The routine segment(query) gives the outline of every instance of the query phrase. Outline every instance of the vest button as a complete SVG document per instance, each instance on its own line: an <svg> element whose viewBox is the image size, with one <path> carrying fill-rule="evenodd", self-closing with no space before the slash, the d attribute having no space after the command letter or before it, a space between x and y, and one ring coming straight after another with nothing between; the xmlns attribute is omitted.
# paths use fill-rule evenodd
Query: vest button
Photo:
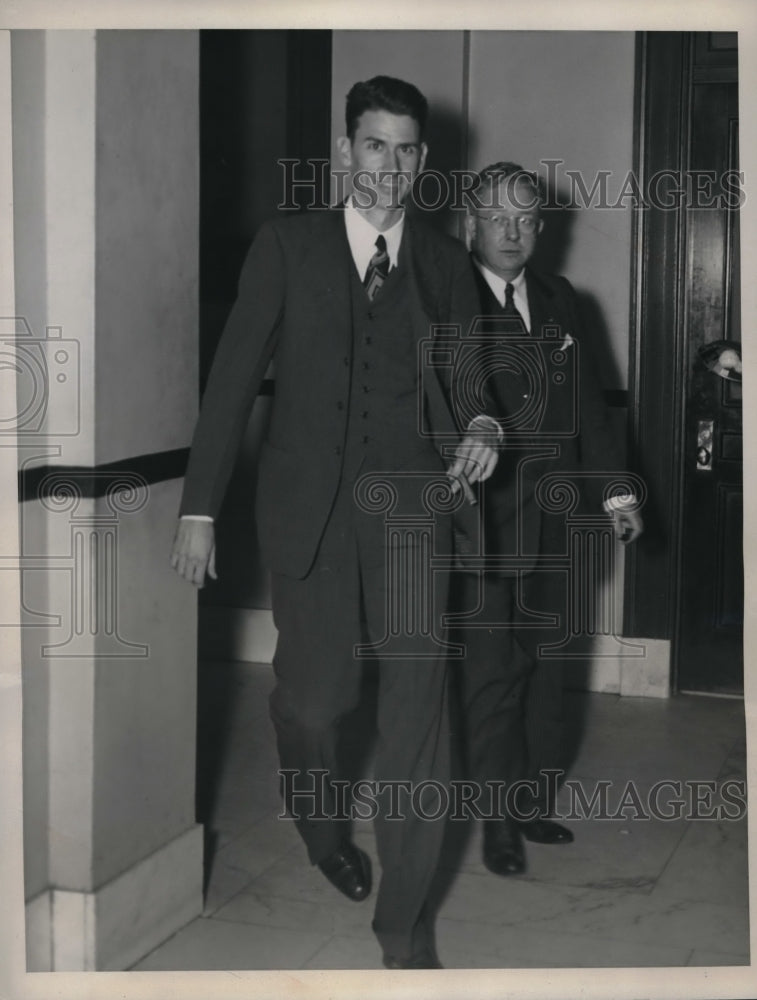
<svg viewBox="0 0 757 1000"><path fill-rule="evenodd" d="M364 436L363 439L363 444L367 444L369 441L369 440L368 436Z"/></svg>
<svg viewBox="0 0 757 1000"><path fill-rule="evenodd" d="M362 418L365 419L368 417L368 411L363 411L362 414Z"/></svg>
<svg viewBox="0 0 757 1000"><path fill-rule="evenodd" d="M368 386L364 385L362 387L362 391L366 394L370 391Z"/></svg>
<svg viewBox="0 0 757 1000"><path fill-rule="evenodd" d="M365 340L365 344L370 346L372 343L372 337L366 335Z"/></svg>
<svg viewBox="0 0 757 1000"><path fill-rule="evenodd" d="M369 371L370 367L369 363L365 362L363 362L362 365L362 369L367 371L368 369Z"/></svg>
<svg viewBox="0 0 757 1000"><path fill-rule="evenodd" d="M344 357L343 360L343 364L346 366L350 365L349 364L349 359L348 357Z"/></svg>
<svg viewBox="0 0 757 1000"><path fill-rule="evenodd" d="M342 450L340 446L336 446L334 450L335 455L340 455Z"/></svg>
<svg viewBox="0 0 757 1000"><path fill-rule="evenodd" d="M337 405L337 409L340 410L340 411L344 409L344 404L342 401L338 401L336 405Z"/></svg>

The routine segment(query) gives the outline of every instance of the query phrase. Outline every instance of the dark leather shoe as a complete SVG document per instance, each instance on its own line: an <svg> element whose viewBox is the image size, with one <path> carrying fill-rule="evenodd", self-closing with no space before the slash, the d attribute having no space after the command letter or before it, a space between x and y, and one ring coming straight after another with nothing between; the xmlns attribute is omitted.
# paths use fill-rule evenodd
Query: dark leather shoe
<svg viewBox="0 0 757 1000"><path fill-rule="evenodd" d="M353 901L362 901L369 895L371 888L371 869L370 860L366 854L350 842L345 841L339 848L324 860L318 863L318 867L330 882L341 892Z"/></svg>
<svg viewBox="0 0 757 1000"><path fill-rule="evenodd" d="M563 844L573 842L574 838L573 833L564 826L552 820L546 819L536 819L531 821L525 821L519 824L523 835L528 841L543 844Z"/></svg>
<svg viewBox="0 0 757 1000"><path fill-rule="evenodd" d="M484 827L483 864L490 872L500 875L508 875L519 874L525 871L525 857L520 832L516 824L508 819L486 821Z"/></svg>
<svg viewBox="0 0 757 1000"><path fill-rule="evenodd" d="M428 949L426 949L408 958L403 959L385 954L383 957L383 963L386 969L442 969L443 967L435 953Z"/></svg>

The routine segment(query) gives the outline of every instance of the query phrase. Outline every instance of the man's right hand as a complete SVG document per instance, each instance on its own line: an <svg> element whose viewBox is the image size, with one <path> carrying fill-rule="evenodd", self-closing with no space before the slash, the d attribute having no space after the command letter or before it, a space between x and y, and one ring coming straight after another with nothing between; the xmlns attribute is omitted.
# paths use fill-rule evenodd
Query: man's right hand
<svg viewBox="0 0 757 1000"><path fill-rule="evenodd" d="M171 556L171 566L179 575L198 588L205 584L206 571L212 579L216 580L214 526L212 521L187 518L179 518Z"/></svg>

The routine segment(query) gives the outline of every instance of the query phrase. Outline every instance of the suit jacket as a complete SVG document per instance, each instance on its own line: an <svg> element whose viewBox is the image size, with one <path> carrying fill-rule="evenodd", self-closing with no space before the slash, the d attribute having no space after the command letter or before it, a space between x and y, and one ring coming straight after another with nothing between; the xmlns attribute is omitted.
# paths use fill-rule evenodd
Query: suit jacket
<svg viewBox="0 0 757 1000"><path fill-rule="evenodd" d="M256 509L262 554L272 571L301 579L311 566L339 484L350 409L348 405L353 346L349 269L354 267L340 208L277 219L261 226L241 270L237 297L223 334L209 378L187 468L181 514L217 515L249 414L271 358L275 355L275 393L269 431L260 456ZM407 214L403 236L403 260L407 262L413 335L416 341L429 337L431 323L468 325L478 309L478 297L465 250L458 242L441 234ZM429 419L434 431L450 433L455 427L448 401L449 388L433 374L431 391L426 390Z"/></svg>
<svg viewBox="0 0 757 1000"><path fill-rule="evenodd" d="M499 345L492 360L493 382L505 434L505 448L486 492L486 553L521 556L520 571L534 569L538 555L562 553L565 541L565 511L550 514L544 511L545 493L537 499L537 485L551 474L569 480L579 488L577 511L600 513L607 477L601 474L621 471L619 443L609 421L609 416L588 344L581 332L574 289L564 277L543 275L526 267L526 286L532 331L525 338L506 333L497 339L496 332L504 312L478 268L474 268L483 313L489 317L490 340Z"/></svg>

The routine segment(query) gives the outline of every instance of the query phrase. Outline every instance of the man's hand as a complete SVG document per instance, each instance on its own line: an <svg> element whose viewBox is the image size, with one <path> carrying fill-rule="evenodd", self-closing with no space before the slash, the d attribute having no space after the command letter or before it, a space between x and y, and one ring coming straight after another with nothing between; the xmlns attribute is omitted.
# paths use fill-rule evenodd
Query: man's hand
<svg viewBox="0 0 757 1000"><path fill-rule="evenodd" d="M496 431L477 428L471 428L455 451L456 459L447 471L447 475L453 479L452 489L455 493L460 487L460 480L464 479L467 483L482 482L489 478L495 470L499 457L496 448L498 440Z"/></svg>
<svg viewBox="0 0 757 1000"><path fill-rule="evenodd" d="M614 531L616 537L626 544L635 541L642 533L644 529L642 518L638 510L630 510L628 511L618 510L613 511Z"/></svg>
<svg viewBox="0 0 757 1000"><path fill-rule="evenodd" d="M178 523L171 556L171 565L181 577L199 588L205 585L206 571L212 579L217 579L215 567L215 553L214 526L211 521L181 518Z"/></svg>

